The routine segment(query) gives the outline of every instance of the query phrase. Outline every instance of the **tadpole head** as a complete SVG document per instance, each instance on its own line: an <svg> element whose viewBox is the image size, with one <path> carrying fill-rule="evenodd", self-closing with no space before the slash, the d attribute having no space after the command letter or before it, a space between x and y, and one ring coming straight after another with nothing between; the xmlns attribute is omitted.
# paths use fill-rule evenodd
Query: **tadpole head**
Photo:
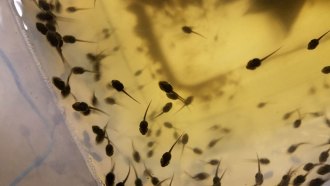
<svg viewBox="0 0 330 186"><path fill-rule="evenodd" d="M74 36L68 35L64 35L66 36L62 36L64 37L62 38L65 43L71 43L71 44L76 42L76 38Z"/></svg>
<svg viewBox="0 0 330 186"><path fill-rule="evenodd" d="M322 68L321 72L324 74L329 74L330 72L330 66L326 66Z"/></svg>
<svg viewBox="0 0 330 186"><path fill-rule="evenodd" d="M92 127L93 133L95 133L97 135L104 135L104 133L103 128L102 130L99 126L93 125Z"/></svg>
<svg viewBox="0 0 330 186"><path fill-rule="evenodd" d="M307 48L308 50L312 50L316 48L318 46L319 42L319 40L317 39L312 39L308 44Z"/></svg>
<svg viewBox="0 0 330 186"><path fill-rule="evenodd" d="M62 39L60 35L61 34L59 34L56 32L52 31L48 31L46 34L46 37L48 41L53 47L57 47L61 46L61 43Z"/></svg>
<svg viewBox="0 0 330 186"><path fill-rule="evenodd" d="M213 180L213 185L216 185L220 183L220 178L218 177L214 177Z"/></svg>
<svg viewBox="0 0 330 186"><path fill-rule="evenodd" d="M162 157L160 161L161 166L163 167L167 166L170 162L171 158L171 153L169 152L165 152Z"/></svg>
<svg viewBox="0 0 330 186"><path fill-rule="evenodd" d="M84 102L75 102L72 106L72 107L74 110L84 112L90 110L88 104Z"/></svg>
<svg viewBox="0 0 330 186"><path fill-rule="evenodd" d="M166 96L170 99L175 100L179 99L179 95L175 92L168 92L170 93L166 93Z"/></svg>
<svg viewBox="0 0 330 186"><path fill-rule="evenodd" d="M99 144L103 142L105 138L105 135L96 135L96 136L95 140L97 144Z"/></svg>
<svg viewBox="0 0 330 186"><path fill-rule="evenodd" d="M164 81L159 81L159 85L160 89L167 93L173 92L173 88L168 82Z"/></svg>
<svg viewBox="0 0 330 186"><path fill-rule="evenodd" d="M299 128L302 122L302 120L300 119L298 119L294 121L293 126L295 128Z"/></svg>
<svg viewBox="0 0 330 186"><path fill-rule="evenodd" d="M156 185L160 182L158 178L156 177L152 177L151 180L152 184L155 185Z"/></svg>
<svg viewBox="0 0 330 186"><path fill-rule="evenodd" d="M140 178L136 178L135 182L135 186L143 186L143 183L141 179Z"/></svg>
<svg viewBox="0 0 330 186"><path fill-rule="evenodd" d="M61 78L57 77L53 77L52 80L52 82L56 88L60 90L64 90L66 86L65 83Z"/></svg>
<svg viewBox="0 0 330 186"><path fill-rule="evenodd" d="M188 26L182 26L182 30L184 33L188 33L189 34L193 32L192 28Z"/></svg>
<svg viewBox="0 0 330 186"><path fill-rule="evenodd" d="M254 70L260 66L261 64L261 60L257 58L255 58L251 60L247 63L246 68L246 69L250 70Z"/></svg>
<svg viewBox="0 0 330 186"><path fill-rule="evenodd" d="M106 147L106 154L110 157L113 155L114 151L113 147L109 142Z"/></svg>
<svg viewBox="0 0 330 186"><path fill-rule="evenodd" d="M141 159L141 157L138 151L134 151L133 154L133 158L135 162L139 163Z"/></svg>
<svg viewBox="0 0 330 186"><path fill-rule="evenodd" d="M112 80L111 83L112 87L118 91L123 91L124 89L124 85L118 80Z"/></svg>
<svg viewBox="0 0 330 186"><path fill-rule="evenodd" d="M91 112L91 110L89 109L84 111L81 113L85 116L88 116Z"/></svg>
<svg viewBox="0 0 330 186"><path fill-rule="evenodd" d="M185 145L188 143L189 137L187 133L186 133L182 136L181 141L181 143Z"/></svg>
<svg viewBox="0 0 330 186"><path fill-rule="evenodd" d="M173 104L171 103L173 102L168 102L170 103L166 103L162 110L164 113L167 112L169 112L171 109Z"/></svg>
<svg viewBox="0 0 330 186"><path fill-rule="evenodd" d="M48 30L48 29L43 23L37 22L36 25L37 30L44 35L46 35L46 34Z"/></svg>
<svg viewBox="0 0 330 186"><path fill-rule="evenodd" d="M85 69L81 67L77 66L75 68L74 66L71 70L73 74L83 74L85 71Z"/></svg>
<svg viewBox="0 0 330 186"><path fill-rule="evenodd" d="M51 9L51 7L49 3L48 3L44 0L38 0L38 5L42 10L46 11L50 11Z"/></svg>
<svg viewBox="0 0 330 186"><path fill-rule="evenodd" d="M71 92L71 87L68 85L66 85L62 91L61 89L61 94L64 98L68 96Z"/></svg>
<svg viewBox="0 0 330 186"><path fill-rule="evenodd" d="M139 130L142 135L145 135L148 131L148 122L144 120L142 121L141 121L139 126Z"/></svg>
<svg viewBox="0 0 330 186"><path fill-rule="evenodd" d="M106 180L105 178L106 185L114 185L115 179L115 174L113 172L109 172L106 176Z"/></svg>
<svg viewBox="0 0 330 186"><path fill-rule="evenodd" d="M76 111L82 111L81 108L80 103L82 102L75 102L72 106L72 108Z"/></svg>

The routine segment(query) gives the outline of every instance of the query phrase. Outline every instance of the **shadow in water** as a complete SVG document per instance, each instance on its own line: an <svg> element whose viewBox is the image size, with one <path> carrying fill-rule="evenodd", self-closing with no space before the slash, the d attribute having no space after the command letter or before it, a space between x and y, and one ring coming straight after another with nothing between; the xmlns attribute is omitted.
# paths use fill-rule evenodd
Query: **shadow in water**
<svg viewBox="0 0 330 186"><path fill-rule="evenodd" d="M266 13L271 15L271 17L280 23L285 31L288 33L292 27L296 20L299 14L299 13L306 1L307 0L255 0L251 0L250 2L250 6L247 11L246 14L262 13Z"/></svg>

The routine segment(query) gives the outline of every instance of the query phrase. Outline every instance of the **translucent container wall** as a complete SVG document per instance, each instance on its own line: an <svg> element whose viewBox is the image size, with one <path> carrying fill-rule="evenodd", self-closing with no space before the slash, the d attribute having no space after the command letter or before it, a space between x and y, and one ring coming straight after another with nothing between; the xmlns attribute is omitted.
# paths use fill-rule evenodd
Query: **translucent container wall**
<svg viewBox="0 0 330 186"><path fill-rule="evenodd" d="M222 185L279 185L284 174L291 173L290 185L297 185L302 174L306 179L301 185L330 185L329 161L326 157L330 150L329 80L330 64L329 60L330 1L314 0L265 0L208 0L143 0L139 1L127 0L118 1L102 0L55 0L45 1L23 0L6 0L0 2L0 72L2 109L0 113L1 125L0 185L112 185L106 179L113 173L115 177L114 183L124 182L128 185L134 185L136 178L140 178L144 185L214 185L214 177L219 177ZM312 39L318 40L319 44L313 47L309 44ZM315 167L309 170L304 166L311 162ZM164 154L172 154L169 162ZM46 6L42 6L42 2L50 3L51 7ZM153 183L156 177L161 183ZM148 127L143 126L147 121Z"/></svg>

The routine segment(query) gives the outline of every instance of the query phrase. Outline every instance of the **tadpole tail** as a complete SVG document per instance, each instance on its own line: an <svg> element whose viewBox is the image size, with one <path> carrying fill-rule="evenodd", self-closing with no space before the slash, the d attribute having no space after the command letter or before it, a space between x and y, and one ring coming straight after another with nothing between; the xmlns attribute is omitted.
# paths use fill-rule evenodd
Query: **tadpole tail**
<svg viewBox="0 0 330 186"><path fill-rule="evenodd" d="M123 181L123 183L127 183L125 182L127 181L130 174L131 166L129 166L129 170L127 174L127 175Z"/></svg>
<svg viewBox="0 0 330 186"><path fill-rule="evenodd" d="M304 145L306 144L310 144L306 142L301 142L295 145L299 146Z"/></svg>
<svg viewBox="0 0 330 186"><path fill-rule="evenodd" d="M77 10L89 10L93 8L91 8L77 8Z"/></svg>
<svg viewBox="0 0 330 186"><path fill-rule="evenodd" d="M69 85L69 82L72 74L72 70L70 70L70 72L67 78L66 84Z"/></svg>
<svg viewBox="0 0 330 186"><path fill-rule="evenodd" d="M104 114L108 116L111 116L109 114L102 110L94 107L89 107L90 109L95 110Z"/></svg>
<svg viewBox="0 0 330 186"><path fill-rule="evenodd" d="M194 178L194 176L193 176L186 171L184 171L185 174L192 178Z"/></svg>
<svg viewBox="0 0 330 186"><path fill-rule="evenodd" d="M261 172L260 165L260 160L258 154L257 154L258 168L258 172L260 173Z"/></svg>
<svg viewBox="0 0 330 186"><path fill-rule="evenodd" d="M145 162L143 162L144 167L147 175L152 178L153 177L150 172L149 169L148 170L145 164Z"/></svg>
<svg viewBox="0 0 330 186"><path fill-rule="evenodd" d="M170 153L173 149L174 147L178 142L181 138L182 136L182 134L181 134L174 144L173 144L168 152Z"/></svg>
<svg viewBox="0 0 330 186"><path fill-rule="evenodd" d="M86 72L93 73L98 73L95 71L89 70L85 70Z"/></svg>
<svg viewBox="0 0 330 186"><path fill-rule="evenodd" d="M115 161L111 170L112 174L115 169Z"/></svg>
<svg viewBox="0 0 330 186"><path fill-rule="evenodd" d="M184 103L185 105L185 99L178 94L177 94L180 101Z"/></svg>
<svg viewBox="0 0 330 186"><path fill-rule="evenodd" d="M181 150L180 157L180 161L181 161L184 150L185 146L184 144Z"/></svg>
<svg viewBox="0 0 330 186"><path fill-rule="evenodd" d="M73 98L74 98L75 102L77 102L78 101L76 97L73 93L70 93Z"/></svg>
<svg viewBox="0 0 330 186"><path fill-rule="evenodd" d="M76 39L76 41L80 42L93 43L97 43L94 41L90 41L78 39Z"/></svg>
<svg viewBox="0 0 330 186"><path fill-rule="evenodd" d="M121 91L136 102L140 104L140 102L138 101L130 95L124 90Z"/></svg>
<svg viewBox="0 0 330 186"><path fill-rule="evenodd" d="M221 181L222 179L225 174L227 169L225 169L220 178Z"/></svg>
<svg viewBox="0 0 330 186"><path fill-rule="evenodd" d="M322 147L328 145L330 143L323 143L321 144L320 144L314 147Z"/></svg>
<svg viewBox="0 0 330 186"><path fill-rule="evenodd" d="M174 113L176 114L180 111L186 106L184 105L179 108L181 109L179 109Z"/></svg>
<svg viewBox="0 0 330 186"><path fill-rule="evenodd" d="M108 127L109 128L116 132L117 133L119 133L117 129L116 131L116 129L111 127L112 126L109 126L110 119L108 119L108 120L105 126L104 125L104 129L105 131Z"/></svg>
<svg viewBox="0 0 330 186"><path fill-rule="evenodd" d="M171 186L174 178L174 174L173 172L172 176L169 186Z"/></svg>
<svg viewBox="0 0 330 186"><path fill-rule="evenodd" d="M133 163L130 163L133 168L134 174L135 172L135 176L137 179L138 177L139 179L138 174L135 167Z"/></svg>
<svg viewBox="0 0 330 186"><path fill-rule="evenodd" d="M215 175L217 178L218 174L218 173L221 161L219 161L216 169Z"/></svg>
<svg viewBox="0 0 330 186"><path fill-rule="evenodd" d="M158 118L159 117L165 113L163 112L160 113L153 118L154 119Z"/></svg>
<svg viewBox="0 0 330 186"><path fill-rule="evenodd" d="M144 115L143 120L146 120L146 116L149 108L152 101L151 99L148 105Z"/></svg>
<svg viewBox="0 0 330 186"><path fill-rule="evenodd" d="M72 18L65 17L59 16L56 15L56 19L57 19L64 22L73 22L76 21Z"/></svg>
<svg viewBox="0 0 330 186"><path fill-rule="evenodd" d="M56 47L56 49L61 59L63 64L67 63L67 61L66 61L62 52L62 49L60 47Z"/></svg>
<svg viewBox="0 0 330 186"><path fill-rule="evenodd" d="M207 38L201 34L194 31L191 32L193 33L200 36L205 39Z"/></svg>
<svg viewBox="0 0 330 186"><path fill-rule="evenodd" d="M136 151L134 145L133 140L131 140L132 147L133 151Z"/></svg>
<svg viewBox="0 0 330 186"><path fill-rule="evenodd" d="M167 178L163 180L156 184L156 186L161 186L162 184L163 183L169 179L171 178Z"/></svg>
<svg viewBox="0 0 330 186"><path fill-rule="evenodd" d="M263 61L270 57L271 56L283 47L280 47L268 55L261 59L261 61Z"/></svg>
<svg viewBox="0 0 330 186"><path fill-rule="evenodd" d="M321 39L330 32L330 30L327 31L327 32L320 36L317 40L320 40Z"/></svg>

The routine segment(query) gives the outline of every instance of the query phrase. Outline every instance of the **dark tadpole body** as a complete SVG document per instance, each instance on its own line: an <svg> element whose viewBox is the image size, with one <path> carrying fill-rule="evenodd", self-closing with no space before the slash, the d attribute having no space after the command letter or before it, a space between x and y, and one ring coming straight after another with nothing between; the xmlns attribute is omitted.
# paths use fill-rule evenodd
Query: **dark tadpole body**
<svg viewBox="0 0 330 186"><path fill-rule="evenodd" d="M158 83L161 90L167 93L169 93L173 92L173 88L171 84L166 81L159 81L159 83Z"/></svg>
<svg viewBox="0 0 330 186"><path fill-rule="evenodd" d="M315 166L319 165L320 164L316 164L309 162L310 163L306 163L303 168L303 170L307 171L308 172L312 170Z"/></svg>
<svg viewBox="0 0 330 186"><path fill-rule="evenodd" d="M263 58L262 59L258 58L255 58L249 61L246 66L246 69L250 70L254 70L261 66L262 62L271 56L279 50L281 48L279 48L277 49Z"/></svg>
<svg viewBox="0 0 330 186"><path fill-rule="evenodd" d="M185 172L188 176L197 181L202 181L208 179L210 175L209 174L205 172L201 172L194 175L193 176L186 172Z"/></svg>
<svg viewBox="0 0 330 186"><path fill-rule="evenodd" d="M189 34L195 34L200 36L204 38L206 38L204 36L199 33L195 32L191 26L182 26L181 28L184 33Z"/></svg>
<svg viewBox="0 0 330 186"><path fill-rule="evenodd" d="M133 141L132 142L132 147L133 151L132 155L135 162L138 163L140 162L141 158L140 153L135 149Z"/></svg>
<svg viewBox="0 0 330 186"><path fill-rule="evenodd" d="M151 100L148 105L144 114L143 120L140 122L139 126L139 130L142 135L146 135L148 131L148 122L146 120L147 113L151 103Z"/></svg>
<svg viewBox="0 0 330 186"><path fill-rule="evenodd" d="M65 43L69 43L72 44L78 42L95 43L96 42L90 41L89 41L78 39L74 36L70 35L64 35L63 38L62 38Z"/></svg>
<svg viewBox="0 0 330 186"><path fill-rule="evenodd" d="M306 180L306 178L308 174L307 172L305 175L299 175L296 177L295 178L293 181L293 186L299 186L303 184Z"/></svg>
<svg viewBox="0 0 330 186"><path fill-rule="evenodd" d="M329 149L324 151L320 153L319 158L319 163L324 163L328 160L329 156L330 147Z"/></svg>
<svg viewBox="0 0 330 186"><path fill-rule="evenodd" d="M307 49L310 50L314 50L318 46L320 41L324 36L330 32L330 30L326 32L318 38L314 39L311 40L308 44Z"/></svg>
<svg viewBox="0 0 330 186"><path fill-rule="evenodd" d="M125 91L124 86L119 80L112 80L111 82L111 86L119 92L123 92L125 94L133 100L138 103L139 103L138 101Z"/></svg>
<svg viewBox="0 0 330 186"><path fill-rule="evenodd" d="M161 161L160 159L160 163L162 167L166 167L170 162L172 156L171 155L171 151L172 151L174 147L178 142L182 136L182 134L175 142L171 147L169 151L164 153L162 156Z"/></svg>
<svg viewBox="0 0 330 186"><path fill-rule="evenodd" d="M289 169L289 171L284 175L283 175L281 180L279 184L276 185L278 186L289 186L292 176L293 175L295 171L291 169Z"/></svg>
<svg viewBox="0 0 330 186"><path fill-rule="evenodd" d="M258 167L258 171L255 175L255 186L259 186L262 185L264 180L263 175L261 171L260 164L259 156L257 154Z"/></svg>
<svg viewBox="0 0 330 186"><path fill-rule="evenodd" d="M321 166L320 166L316 172L318 173L316 174L322 175L329 174L330 172L330 164L325 164Z"/></svg>
<svg viewBox="0 0 330 186"><path fill-rule="evenodd" d="M213 178L213 186L221 186L221 181L226 171L225 170L219 178L218 174L220 165L220 160L217 165L217 166L214 177Z"/></svg>
<svg viewBox="0 0 330 186"><path fill-rule="evenodd" d="M68 7L67 6L66 11L69 13L74 13L78 11L84 10L88 10L92 8L79 8L72 6Z"/></svg>
<svg viewBox="0 0 330 186"><path fill-rule="evenodd" d="M165 104L162 109L162 112L155 116L153 119L155 119L162 115L163 114L169 112L171 109L173 104L171 103L173 102L169 102Z"/></svg>
<svg viewBox="0 0 330 186"><path fill-rule="evenodd" d="M291 154L295 152L299 146L306 144L308 143L303 142L301 143L299 143L291 145L287 150L287 153Z"/></svg>
<svg viewBox="0 0 330 186"><path fill-rule="evenodd" d="M110 172L108 172L105 178L105 180L106 186L113 186L115 181L115 173L114 175L115 164L114 164Z"/></svg>

